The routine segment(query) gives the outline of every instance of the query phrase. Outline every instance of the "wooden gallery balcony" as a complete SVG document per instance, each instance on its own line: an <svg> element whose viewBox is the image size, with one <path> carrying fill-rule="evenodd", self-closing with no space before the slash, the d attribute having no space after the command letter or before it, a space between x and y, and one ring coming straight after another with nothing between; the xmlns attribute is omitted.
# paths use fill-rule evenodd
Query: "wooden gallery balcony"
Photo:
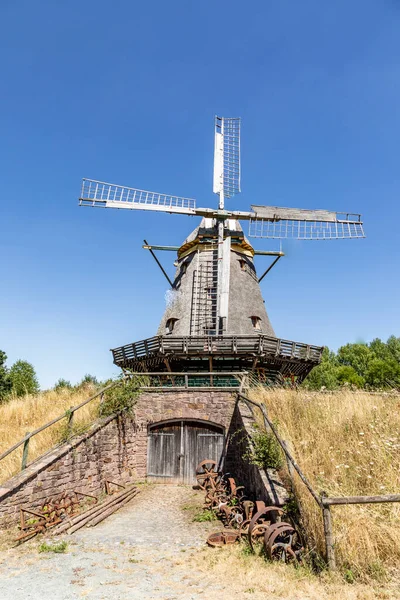
<svg viewBox="0 0 400 600"><path fill-rule="evenodd" d="M292 376L302 381L315 365L320 364L323 347L314 346L262 335L252 336L191 336L177 337L167 336L157 336L116 348L112 350L114 364L125 370L139 372L165 369L167 371L235 371L246 370L264 372L266 376L270 375Z"/></svg>

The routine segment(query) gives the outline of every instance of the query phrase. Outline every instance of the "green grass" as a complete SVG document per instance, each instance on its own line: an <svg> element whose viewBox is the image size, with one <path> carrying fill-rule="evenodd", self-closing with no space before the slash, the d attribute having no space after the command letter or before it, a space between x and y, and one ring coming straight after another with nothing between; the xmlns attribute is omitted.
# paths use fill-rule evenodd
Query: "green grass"
<svg viewBox="0 0 400 600"><path fill-rule="evenodd" d="M193 518L193 522L208 522L215 521L218 519L217 518L215 514L212 510L206 509L202 509L201 511L196 514Z"/></svg>
<svg viewBox="0 0 400 600"><path fill-rule="evenodd" d="M68 547L68 543L65 541L61 541L61 542L54 544L47 544L49 543L44 542L40 545L38 549L39 553L49 552L58 553L65 553Z"/></svg>

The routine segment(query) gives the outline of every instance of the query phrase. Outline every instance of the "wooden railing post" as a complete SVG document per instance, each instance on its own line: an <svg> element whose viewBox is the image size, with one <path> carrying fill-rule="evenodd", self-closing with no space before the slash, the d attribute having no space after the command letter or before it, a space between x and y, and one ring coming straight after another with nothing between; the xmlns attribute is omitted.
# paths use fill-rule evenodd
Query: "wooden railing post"
<svg viewBox="0 0 400 600"><path fill-rule="evenodd" d="M27 464L29 447L30 437L30 432L26 432L25 438L26 438L23 445L23 453L22 458L21 471L25 469Z"/></svg>
<svg viewBox="0 0 400 600"><path fill-rule="evenodd" d="M67 423L68 437L72 432L74 421L74 415L75 413L73 409L75 407L70 407L69 411L67 413Z"/></svg>
<svg viewBox="0 0 400 600"><path fill-rule="evenodd" d="M326 551L326 557L328 568L332 571L336 570L336 563L332 525L330 506L324 504L324 494L321 498L323 508L322 509L325 541Z"/></svg>

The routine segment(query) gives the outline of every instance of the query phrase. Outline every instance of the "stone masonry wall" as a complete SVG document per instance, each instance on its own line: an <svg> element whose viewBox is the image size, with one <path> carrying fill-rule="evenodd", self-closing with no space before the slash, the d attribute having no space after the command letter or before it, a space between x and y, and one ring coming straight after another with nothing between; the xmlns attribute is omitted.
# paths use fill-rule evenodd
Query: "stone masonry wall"
<svg viewBox="0 0 400 600"><path fill-rule="evenodd" d="M97 421L86 433L56 447L32 463L21 473L0 486L0 521L16 517L21 504L32 507L39 506L46 498L74 490L95 495L104 490L104 483L106 479L120 483L138 482L145 479L147 472L147 447L148 427L153 424L174 419L198 419L222 426L228 437L228 444L225 471L231 473L248 491L255 498L279 505L284 502L283 488L274 470L268 470L268 474L245 461L243 457L247 443L251 443L252 414L243 403L238 403L233 392L173 390L160 392L143 392L137 399L133 417L113 416Z"/></svg>
<svg viewBox="0 0 400 600"><path fill-rule="evenodd" d="M146 393L139 396L137 405L135 409L136 435L136 445L137 453L136 466L138 477L145 478L147 470L147 437L148 427L152 424L173 419L198 419L212 422L224 427L225 433L229 429L236 402L236 394L228 392L185 390L172 392L156 392Z"/></svg>
<svg viewBox="0 0 400 600"><path fill-rule="evenodd" d="M30 464L24 471L1 485L0 490L0 518L16 515L20 504L33 507L39 506L46 498L73 490L95 495L104 489L104 481L108 479L119 482L128 482L136 480L135 425L132 420L119 417L109 417L98 422L86 433L55 448Z"/></svg>
<svg viewBox="0 0 400 600"><path fill-rule="evenodd" d="M110 417L97 421L88 432L55 448L30 464L24 471L6 482L0 485L0 519L16 515L20 504L33 507L39 506L46 498L60 494L65 491L74 490L95 495L104 489L104 481L108 479L118 482L130 482L144 480L146 476L147 460L147 436L148 426L157 422L172 419L200 419L216 423L228 429L235 405L234 395L229 392L199 391L175 391L168 392L144 392L137 399L133 418L121 417Z"/></svg>

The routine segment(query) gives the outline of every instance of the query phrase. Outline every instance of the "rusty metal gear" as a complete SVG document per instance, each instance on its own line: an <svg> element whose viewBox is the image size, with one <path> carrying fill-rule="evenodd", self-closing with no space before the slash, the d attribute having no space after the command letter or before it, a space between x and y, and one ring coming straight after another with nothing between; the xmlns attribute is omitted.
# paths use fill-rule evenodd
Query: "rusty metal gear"
<svg viewBox="0 0 400 600"><path fill-rule="evenodd" d="M249 545L254 553L254 542L259 538L264 535L265 531L271 524L274 512L278 514L278 516L282 514L283 510L275 506L268 506L270 507L265 507L255 513L251 520L249 524L248 531L248 537ZM268 520L267 515L271 517Z"/></svg>
<svg viewBox="0 0 400 600"><path fill-rule="evenodd" d="M283 522L272 525L265 533L264 538L264 543L267 556L271 560L281 561L286 563L293 562L299 562L301 559L301 553L303 548L298 534L292 525L288 523Z"/></svg>
<svg viewBox="0 0 400 600"><path fill-rule="evenodd" d="M205 459L198 464L196 468L196 478L197 482L201 489L205 490L209 488L215 488L216 481L218 477L218 473L216 470L217 463L213 460L209 459Z"/></svg>

